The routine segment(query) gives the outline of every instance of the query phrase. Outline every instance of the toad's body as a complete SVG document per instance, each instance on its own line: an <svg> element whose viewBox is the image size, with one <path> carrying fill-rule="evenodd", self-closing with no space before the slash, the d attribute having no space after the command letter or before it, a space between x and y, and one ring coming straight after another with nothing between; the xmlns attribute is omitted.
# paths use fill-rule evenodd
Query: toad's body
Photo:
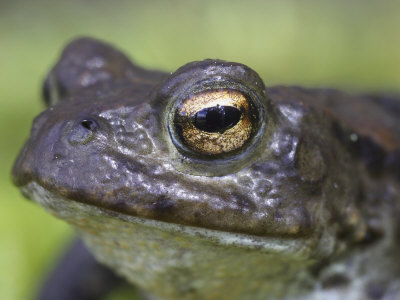
<svg viewBox="0 0 400 300"><path fill-rule="evenodd" d="M244 65L215 60L190 63L171 74L144 70L133 65L124 55L107 45L90 39L79 39L69 45L46 81L45 98L50 107L35 119L31 135L14 166L13 179L26 196L38 202L53 214L65 220L77 228L96 258L150 294L161 299L400 299L400 190L398 181L400 160L400 103L396 99L353 96L333 90L311 90L279 86L266 89L256 73Z"/></svg>

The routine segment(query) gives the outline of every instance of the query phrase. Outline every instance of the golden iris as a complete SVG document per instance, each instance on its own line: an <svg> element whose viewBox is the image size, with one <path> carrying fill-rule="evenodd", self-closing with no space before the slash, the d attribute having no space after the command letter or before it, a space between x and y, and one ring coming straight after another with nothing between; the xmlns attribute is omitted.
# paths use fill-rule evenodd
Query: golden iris
<svg viewBox="0 0 400 300"><path fill-rule="evenodd" d="M252 134L256 118L256 114L252 113L254 109L249 101L241 92L227 89L207 91L196 94L182 102L177 108L174 121L177 131L182 141L186 146L195 151L202 154L213 155L227 153L240 148L248 141Z"/></svg>

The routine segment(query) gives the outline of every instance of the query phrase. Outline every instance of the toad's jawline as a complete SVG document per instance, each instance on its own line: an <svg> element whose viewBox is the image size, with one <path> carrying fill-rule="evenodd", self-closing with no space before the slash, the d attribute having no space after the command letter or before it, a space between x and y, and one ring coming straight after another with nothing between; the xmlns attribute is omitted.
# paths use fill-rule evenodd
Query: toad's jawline
<svg viewBox="0 0 400 300"><path fill-rule="evenodd" d="M252 249L273 255L275 254L293 256L294 253L300 259L307 257L316 256L312 250L319 247L312 242L312 239L298 238L285 238L262 236L258 236L247 234L221 231L212 229L176 224L133 216L118 212L108 209L79 202L71 199L61 197L47 190L35 182L31 182L21 188L23 193L30 196L33 200L44 207L49 213L70 223L82 231L86 230L82 222L78 224L70 219L70 217L77 218L88 223L92 218L97 219L102 217L115 219L127 224L133 223L141 226L152 227L164 231L178 234L178 235L202 238L217 244ZM326 245L332 242L329 237L325 238L321 237L322 243ZM325 256L329 253L323 253ZM122 224L121 228L125 227ZM319 254L322 254L319 249ZM330 247L323 247L327 249Z"/></svg>

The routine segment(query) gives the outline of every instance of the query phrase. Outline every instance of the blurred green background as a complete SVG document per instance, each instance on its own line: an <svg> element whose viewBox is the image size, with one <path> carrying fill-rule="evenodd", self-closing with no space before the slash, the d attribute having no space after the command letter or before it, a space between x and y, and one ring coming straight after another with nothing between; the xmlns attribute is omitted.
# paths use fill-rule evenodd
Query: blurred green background
<svg viewBox="0 0 400 300"><path fill-rule="evenodd" d="M207 58L218 58L245 63L260 73L269 86L277 83L335 87L352 91L381 91L400 92L400 1L227 1L90 1L0 1L0 164L0 299L30 299L74 232L63 223L46 214L34 204L25 200L11 184L9 173L13 162L25 139L28 135L32 120L43 108L40 99L41 83L47 71L55 61L66 42L77 36L92 36L111 42L126 52L138 63L144 66L172 71L187 62ZM121 299L129 294L121 292L110 298Z"/></svg>

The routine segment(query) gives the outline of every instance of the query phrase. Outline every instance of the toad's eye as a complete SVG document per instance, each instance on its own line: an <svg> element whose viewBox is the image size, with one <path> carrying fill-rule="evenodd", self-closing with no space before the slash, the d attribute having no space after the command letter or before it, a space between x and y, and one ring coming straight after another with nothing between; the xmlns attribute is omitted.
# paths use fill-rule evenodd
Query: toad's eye
<svg viewBox="0 0 400 300"><path fill-rule="evenodd" d="M174 129L181 143L193 151L200 154L207 155L214 155L225 154L239 149L245 145L255 131L258 117L255 106L244 94L238 91L226 89L219 89L221 90L205 91L193 95L176 106L173 119Z"/></svg>

